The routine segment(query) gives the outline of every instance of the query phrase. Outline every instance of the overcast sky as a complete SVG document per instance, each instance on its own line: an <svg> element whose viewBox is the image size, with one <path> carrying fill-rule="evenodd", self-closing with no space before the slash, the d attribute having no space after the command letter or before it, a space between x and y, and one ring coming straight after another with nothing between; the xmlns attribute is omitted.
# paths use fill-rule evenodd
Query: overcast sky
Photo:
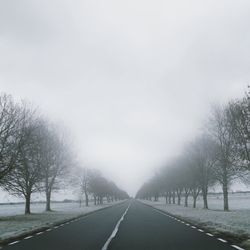
<svg viewBox="0 0 250 250"><path fill-rule="evenodd" d="M52 119L63 123L70 131L75 142L75 147L79 157L85 166L100 168L105 174L133 195L141 184L162 164L179 153L184 145L197 134L209 112L210 105L215 102L225 102L230 98L241 96L250 80L250 0L162 0L112 0L67 0L0 0L0 91L9 93L18 99L22 98L30 100Z"/></svg>

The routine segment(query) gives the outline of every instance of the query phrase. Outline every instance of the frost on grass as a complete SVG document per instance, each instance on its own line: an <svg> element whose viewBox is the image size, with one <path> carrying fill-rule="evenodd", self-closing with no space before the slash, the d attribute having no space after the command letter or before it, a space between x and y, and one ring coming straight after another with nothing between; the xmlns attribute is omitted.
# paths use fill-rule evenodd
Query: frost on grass
<svg viewBox="0 0 250 250"><path fill-rule="evenodd" d="M187 208L183 207L183 203L181 206L170 204L166 205L163 199L161 199L157 202L149 201L143 201L143 202L174 215L179 216L194 223L198 223L205 227L212 229L219 232L227 232L235 234L240 236L245 235L250 235L250 195L232 195L230 200L231 209L229 212L225 212L221 209L222 207L222 196L213 196L209 198L210 208L209 210L202 209L202 199L200 198L197 205L196 209L192 209L191 198L190 201L190 207Z"/></svg>
<svg viewBox="0 0 250 250"><path fill-rule="evenodd" d="M0 241L8 238L17 236L34 230L52 225L61 221L67 220L90 212L95 211L100 209L114 204L114 203L95 206L83 207L80 208L78 204L74 203L69 204L65 203L55 204L53 208L56 210L52 212L42 212L44 209L44 204L34 204L33 211L37 211L30 215L23 215L19 214L21 210L23 213L23 205L5 205L1 206L0 212ZM17 215L7 216L10 214L15 214Z"/></svg>

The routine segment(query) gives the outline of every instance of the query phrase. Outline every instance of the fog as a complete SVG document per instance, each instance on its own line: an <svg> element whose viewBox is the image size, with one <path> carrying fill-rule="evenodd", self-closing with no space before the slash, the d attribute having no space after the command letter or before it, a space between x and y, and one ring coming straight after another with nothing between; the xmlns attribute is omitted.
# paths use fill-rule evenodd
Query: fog
<svg viewBox="0 0 250 250"><path fill-rule="evenodd" d="M179 154L185 144L195 136L203 125L213 103L222 103L232 98L243 95L250 80L250 34L249 30L250 16L250 2L242 0L170 1L147 1L143 0L123 1L79 1L45 0L41 1L23 0L1 0L0 5L0 91L10 93L17 99L27 99L52 119L68 128L73 139L76 152L83 166L101 169L108 178L112 179L122 188L134 195L140 185L167 161Z"/></svg>

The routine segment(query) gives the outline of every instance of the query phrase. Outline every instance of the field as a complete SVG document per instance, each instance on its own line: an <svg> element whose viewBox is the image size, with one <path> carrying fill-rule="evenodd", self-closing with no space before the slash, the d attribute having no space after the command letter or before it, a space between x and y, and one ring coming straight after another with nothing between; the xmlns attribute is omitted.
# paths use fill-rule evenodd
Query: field
<svg viewBox="0 0 250 250"><path fill-rule="evenodd" d="M0 205L0 217L7 216L17 215L21 215L24 214L24 204L3 204L5 205ZM51 206L52 210L59 211L63 211L65 212L70 211L79 210L79 203L63 203L55 202L57 203L52 203ZM44 212L45 208L45 203L35 203L31 204L31 212L34 213L40 213Z"/></svg>

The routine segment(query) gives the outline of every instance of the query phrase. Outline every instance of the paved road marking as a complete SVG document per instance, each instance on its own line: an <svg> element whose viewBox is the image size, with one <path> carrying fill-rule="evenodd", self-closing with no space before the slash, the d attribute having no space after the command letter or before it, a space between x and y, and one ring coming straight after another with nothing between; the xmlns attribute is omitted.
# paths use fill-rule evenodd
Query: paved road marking
<svg viewBox="0 0 250 250"><path fill-rule="evenodd" d="M244 250L244 249L235 245L230 245L236 249L240 250Z"/></svg>
<svg viewBox="0 0 250 250"><path fill-rule="evenodd" d="M32 238L34 236L28 236L23 239L26 240Z"/></svg>
<svg viewBox="0 0 250 250"><path fill-rule="evenodd" d="M13 245L20 242L21 241L14 241L14 242L7 244L9 245Z"/></svg>
<svg viewBox="0 0 250 250"><path fill-rule="evenodd" d="M44 233L45 232L40 232L36 233L36 235L40 235Z"/></svg>
<svg viewBox="0 0 250 250"><path fill-rule="evenodd" d="M205 234L211 237L215 236L214 235L210 233L207 233Z"/></svg>
<svg viewBox="0 0 250 250"><path fill-rule="evenodd" d="M118 231L119 227L125 216L129 208L131 203L130 202L127 208L119 220L115 227L115 228L110 236L102 248L102 250L107 250L109 245L112 240L116 235Z"/></svg>
<svg viewBox="0 0 250 250"><path fill-rule="evenodd" d="M179 222L183 223L188 226L191 226L191 228L196 229L201 232L203 232L205 231L194 226L192 226L188 223L186 223L174 217L172 217L172 216L160 211L159 210L152 207L153 209L154 210L159 213L163 215L167 216ZM246 250L236 245L230 245L234 248L238 250ZM216 238L220 241L224 243L227 243L227 241L223 239L219 238ZM205 234L211 237L215 236L214 235L210 233L207 233Z"/></svg>
<svg viewBox="0 0 250 250"><path fill-rule="evenodd" d="M219 238L217 239L220 241L226 243L227 241L223 239Z"/></svg>

